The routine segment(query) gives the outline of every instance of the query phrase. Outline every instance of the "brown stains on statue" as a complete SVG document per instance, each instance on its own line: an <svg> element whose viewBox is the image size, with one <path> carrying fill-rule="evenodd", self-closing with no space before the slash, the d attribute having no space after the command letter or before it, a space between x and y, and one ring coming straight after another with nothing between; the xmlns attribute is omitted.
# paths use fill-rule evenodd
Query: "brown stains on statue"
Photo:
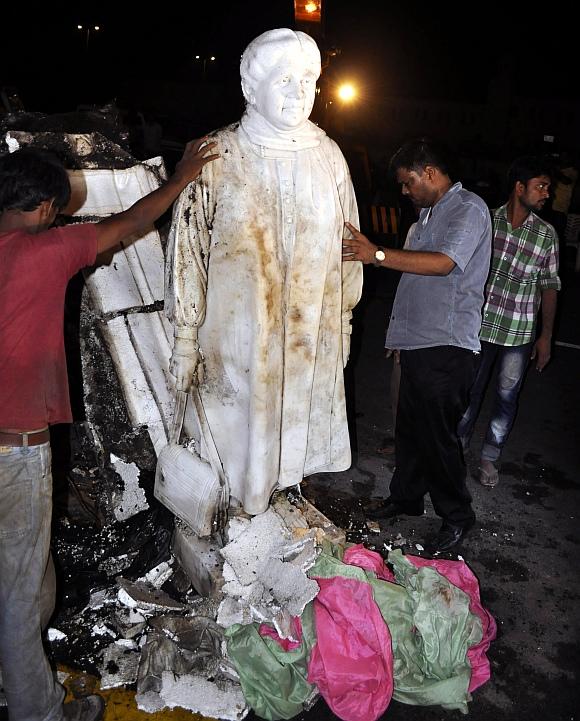
<svg viewBox="0 0 580 721"><path fill-rule="evenodd" d="M249 226L249 237L255 241L258 266L257 270L260 277L264 279L265 293L264 297L266 316L266 322L269 327L273 327L277 319L277 308L276 297L279 293L279 285L276 281L272 266L273 261L272 256L272 251L266 247L266 239L264 229L254 222L251 222Z"/></svg>

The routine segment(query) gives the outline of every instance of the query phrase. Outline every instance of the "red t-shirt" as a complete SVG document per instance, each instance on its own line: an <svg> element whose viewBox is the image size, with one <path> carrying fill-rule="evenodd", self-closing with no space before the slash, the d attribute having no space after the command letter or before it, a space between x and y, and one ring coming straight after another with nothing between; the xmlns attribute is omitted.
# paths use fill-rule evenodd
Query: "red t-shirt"
<svg viewBox="0 0 580 721"><path fill-rule="evenodd" d="M17 231L0 234L0 429L36 429L50 424L72 421L69 395L63 331L65 293L69 279L83 267L94 264L97 250L97 238L95 226L91 224L81 224L52 229L36 234Z"/></svg>

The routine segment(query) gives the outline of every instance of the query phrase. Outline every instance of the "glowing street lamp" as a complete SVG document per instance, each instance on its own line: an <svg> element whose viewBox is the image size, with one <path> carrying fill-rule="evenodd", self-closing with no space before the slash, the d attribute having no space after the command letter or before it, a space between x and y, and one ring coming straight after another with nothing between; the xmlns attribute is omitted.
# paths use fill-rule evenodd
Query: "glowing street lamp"
<svg viewBox="0 0 580 721"><path fill-rule="evenodd" d="M340 99L345 103L350 103L355 99L357 94L356 89L351 83L346 83L339 86L337 94Z"/></svg>
<svg viewBox="0 0 580 721"><path fill-rule="evenodd" d="M78 23L77 28L80 31L86 31L86 44L85 49L88 54L90 37L91 30L97 33L101 29L99 25L87 26L86 27Z"/></svg>
<svg viewBox="0 0 580 721"><path fill-rule="evenodd" d="M216 57L212 55L212 56L200 58L202 57L199 55L195 55L195 61L202 61L203 63L203 79L205 82L206 74L206 65L208 61L212 62L216 61Z"/></svg>

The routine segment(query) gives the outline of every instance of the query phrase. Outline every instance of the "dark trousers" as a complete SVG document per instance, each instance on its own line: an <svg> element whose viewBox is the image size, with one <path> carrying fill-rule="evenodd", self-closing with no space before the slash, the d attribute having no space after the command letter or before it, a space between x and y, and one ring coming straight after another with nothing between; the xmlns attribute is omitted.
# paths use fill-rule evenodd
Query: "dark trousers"
<svg viewBox="0 0 580 721"><path fill-rule="evenodd" d="M452 346L441 346L400 352L401 378L395 438L397 465L390 486L390 501L400 504L408 513L419 514L423 511L424 495L429 492L436 513L449 523L461 526L471 523L475 517L471 504L471 496L466 485L466 469L457 432L458 425L468 405L470 387L474 379L477 357L472 351Z"/></svg>

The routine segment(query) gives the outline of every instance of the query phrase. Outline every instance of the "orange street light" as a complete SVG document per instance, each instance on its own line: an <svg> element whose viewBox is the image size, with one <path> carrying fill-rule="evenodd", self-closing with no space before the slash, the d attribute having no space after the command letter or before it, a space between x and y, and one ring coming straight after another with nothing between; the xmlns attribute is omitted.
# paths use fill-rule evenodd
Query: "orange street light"
<svg viewBox="0 0 580 721"><path fill-rule="evenodd" d="M351 83L346 83L339 86L337 93L339 98L345 103L350 103L355 99L357 94L356 89Z"/></svg>

